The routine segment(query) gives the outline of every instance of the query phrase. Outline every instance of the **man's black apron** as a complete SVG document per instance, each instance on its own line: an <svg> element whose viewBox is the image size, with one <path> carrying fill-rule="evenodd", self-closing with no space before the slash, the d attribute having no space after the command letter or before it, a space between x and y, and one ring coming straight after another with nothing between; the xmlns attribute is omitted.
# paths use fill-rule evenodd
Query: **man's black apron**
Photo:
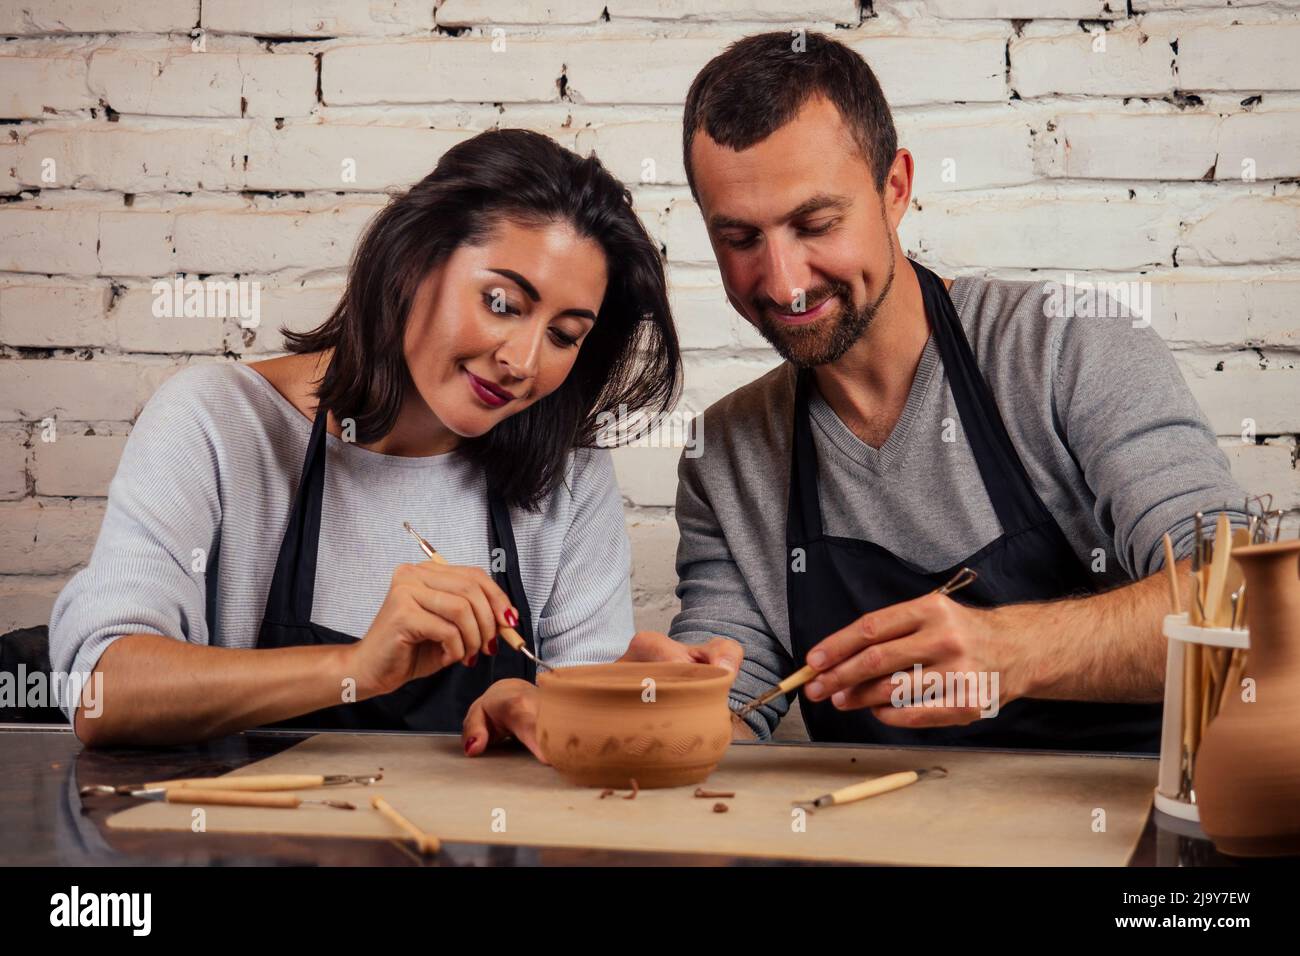
<svg viewBox="0 0 1300 956"><path fill-rule="evenodd" d="M427 677L414 679L395 691L360 702L344 703L285 721L275 726L320 729L386 729L459 732L470 705L495 681L507 678L535 679L535 666L522 654L510 650L502 640L497 656L481 654L473 669L455 663ZM305 458L302 476L279 554L258 639L258 648L351 643L359 639L311 622L320 530L326 459L326 414L320 413L315 418ZM489 492L491 548L504 548L507 570L493 575L521 616L517 629L531 650L534 646L531 615L519 572L519 562L508 509L498 495ZM404 535L400 527L393 530L395 536Z"/></svg>
<svg viewBox="0 0 1300 956"><path fill-rule="evenodd" d="M936 275L913 261L921 287L926 313L952 393L986 491L1002 528L1003 535L949 568L929 573L870 541L824 535L818 489L818 468L808 409L811 374L803 369L797 381L787 526L787 599L794 658L801 663L813 646L867 612L926 594L943 584L964 565L978 571L978 579L954 597L967 604L985 606L1063 598L1094 592L1094 583L1033 487L1006 430L993 397L977 365L947 290ZM801 693L801 709L813 740L911 745L926 744L1148 752L1159 750L1161 704L1121 704L1020 699L1001 707L996 717L981 718L965 726L907 729L886 726L868 710L838 711L829 701L811 702ZM796 549L803 549L804 570L797 570ZM929 506L961 508L959 500ZM911 688L918 700L924 687Z"/></svg>

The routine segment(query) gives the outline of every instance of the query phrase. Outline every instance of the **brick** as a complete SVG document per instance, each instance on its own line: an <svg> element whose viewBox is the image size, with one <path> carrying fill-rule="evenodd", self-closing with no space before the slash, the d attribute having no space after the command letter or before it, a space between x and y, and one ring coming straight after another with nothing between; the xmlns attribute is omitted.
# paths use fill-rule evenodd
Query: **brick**
<svg viewBox="0 0 1300 956"><path fill-rule="evenodd" d="M606 4L603 0L520 0L507 4L486 0L445 0L437 10L436 19L439 26L456 27L487 26L501 24L585 24L599 21Z"/></svg>
<svg viewBox="0 0 1300 956"><path fill-rule="evenodd" d="M176 257L173 241L175 217L172 213L136 211L104 212L99 216L99 257L101 274L119 276L152 276L170 273L176 270Z"/></svg>
<svg viewBox="0 0 1300 956"><path fill-rule="evenodd" d="M709 349L730 347L736 344L734 329L735 313L727 300L720 281L709 285L678 285L674 283L670 288L670 299L682 349Z"/></svg>
<svg viewBox="0 0 1300 956"><path fill-rule="evenodd" d="M632 37L615 39L577 40L564 45L562 61L565 66L568 94L575 102L623 104L637 103L681 105L696 73L714 56L722 51L730 42L730 38L659 38L654 41L652 55L646 56L644 39Z"/></svg>
<svg viewBox="0 0 1300 956"><path fill-rule="evenodd" d="M0 56L0 118L44 118L48 113L89 109L98 103L88 87L88 73L86 59L80 56L27 56L10 54Z"/></svg>
<svg viewBox="0 0 1300 956"><path fill-rule="evenodd" d="M97 275L100 267L96 249L99 236L99 211L75 209L38 209L28 205L9 204L0 207L0 271L40 273L44 274L63 273L86 275Z"/></svg>
<svg viewBox="0 0 1300 956"><path fill-rule="evenodd" d="M1177 64L1179 88L1186 90L1293 90L1300 86L1300 73L1297 69L1295 51L1300 42L1300 22L1294 21L1260 24L1209 25L1179 30Z"/></svg>
<svg viewBox="0 0 1300 956"><path fill-rule="evenodd" d="M1300 327L1295 318L1295 303L1300 301L1300 281L1275 276L1251 279L1201 280L1163 278L1152 283L1152 326L1170 343L1212 348L1244 345L1290 349L1300 348Z"/></svg>
<svg viewBox="0 0 1300 956"><path fill-rule="evenodd" d="M857 24L860 16L856 3L851 0L750 0L740 3L729 0L626 0L610 0L606 3L612 20L628 19L681 20L724 22L729 21L773 21L803 23L824 22Z"/></svg>
<svg viewBox="0 0 1300 956"><path fill-rule="evenodd" d="M933 192L987 188L1028 183L1036 178L1033 161L1033 145L1028 122L1022 118L986 119L970 122L933 122L909 116L898 120L899 145L912 151L915 163L913 195L922 197Z"/></svg>
<svg viewBox="0 0 1300 956"><path fill-rule="evenodd" d="M191 52L187 46L182 50L134 50L102 49L92 54L89 72L89 87L119 113L177 116L215 117L226 116L293 116L309 114L315 105L316 61L313 55L200 52Z"/></svg>
<svg viewBox="0 0 1300 956"><path fill-rule="evenodd" d="M259 129L250 138L246 176L247 189L282 190L378 191L412 185L431 172L442 154L452 146L474 135L472 131L373 126L326 125L285 127L282 131ZM347 168L352 181L344 181L345 159L354 161Z"/></svg>
<svg viewBox="0 0 1300 956"><path fill-rule="evenodd" d="M0 33L8 35L30 35L72 33L187 33L198 20L199 0L99 0L93 4L81 0L12 0L0 7Z"/></svg>
<svg viewBox="0 0 1300 956"><path fill-rule="evenodd" d="M558 100L558 81L570 44L505 37L500 52L494 52L492 39L440 38L431 40L337 46L323 52L321 63L321 87L324 102L329 106L457 102L549 102Z"/></svg>
<svg viewBox="0 0 1300 956"><path fill-rule="evenodd" d="M56 598L66 582L68 575L50 576L24 576L0 577L0 633L6 633L12 630L48 624Z"/></svg>
<svg viewBox="0 0 1300 956"><path fill-rule="evenodd" d="M210 354L224 351L226 320L219 316L189 316L178 314L159 317L153 314L156 297L150 286L129 289L119 296L112 309L112 318L116 326L120 349L129 352ZM174 304L173 311L181 311Z"/></svg>
<svg viewBox="0 0 1300 956"><path fill-rule="evenodd" d="M1300 368L1280 368L1276 369L1239 369L1219 371L1185 373L1191 390L1218 436L1241 436L1244 418L1254 419L1256 434L1265 435L1300 432Z"/></svg>
<svg viewBox="0 0 1300 956"><path fill-rule="evenodd" d="M262 323L255 329L228 329L226 348L238 354L261 356L285 351L281 328L297 332L304 332L316 328L328 318L338 303L343 291L342 282L316 286L285 286L263 285L261 297Z"/></svg>
<svg viewBox="0 0 1300 956"><path fill-rule="evenodd" d="M639 121L606 123L580 130L577 137L577 151L584 155L594 152L610 172L622 181L632 185L640 183L651 184L684 185L686 181L681 149L681 123L679 117L673 121Z"/></svg>
<svg viewBox="0 0 1300 956"><path fill-rule="evenodd" d="M132 421L157 383L153 369L143 369L134 362L99 359L88 361L57 359L35 360L0 360L0 421L38 421L53 416L57 421Z"/></svg>
<svg viewBox="0 0 1300 956"><path fill-rule="evenodd" d="M848 45L865 58L876 75L891 108L931 103L972 102L1004 102L1008 95L1006 80L1006 38L1002 35L955 37L886 34L848 41ZM918 64L943 64L942 68L918 69Z"/></svg>
<svg viewBox="0 0 1300 956"><path fill-rule="evenodd" d="M131 192L213 190L241 189L244 140L241 130L207 126L165 130L131 129L114 123L111 127L39 129L27 135L16 170L21 184L38 188L74 188ZM53 159L57 180L53 185L42 180L44 160Z"/></svg>
<svg viewBox="0 0 1300 956"><path fill-rule="evenodd" d="M22 426L9 425L0 427L0 500L15 500L27 496L27 478L30 455L27 445L28 437L28 429Z"/></svg>
<svg viewBox="0 0 1300 956"><path fill-rule="evenodd" d="M1230 264L1265 263L1296 259L1300 252L1300 196L1248 196L1232 198L1199 219L1184 224L1178 246L1179 264Z"/></svg>
<svg viewBox="0 0 1300 956"><path fill-rule="evenodd" d="M275 272L287 268L310 269L341 268L346 266L362 228L379 207L377 203L345 204L321 211L277 210L208 211L177 214L175 240L178 271L198 273L228 273L235 274Z"/></svg>
<svg viewBox="0 0 1300 956"><path fill-rule="evenodd" d="M1025 196L1021 197L992 197L975 201L932 199L923 203L921 212L910 210L899 233L906 249L915 252L934 268L1041 268L1122 270L1169 263L1177 240L1177 220L1164 202L1076 197Z"/></svg>
<svg viewBox="0 0 1300 956"><path fill-rule="evenodd" d="M1062 177L1116 179L1201 180L1212 173L1215 180L1240 179L1249 168L1243 162L1249 158L1255 179L1276 179L1300 176L1300 111L1239 113L1225 117L1207 113L1149 114L1064 114L1055 120L1056 131L1039 135L1039 160L1045 175Z"/></svg>
<svg viewBox="0 0 1300 956"><path fill-rule="evenodd" d="M1175 89L1173 66L1174 55L1168 37L1147 33L1135 27L1104 31L1105 51L1093 51L1094 36L1081 31L1057 36L1015 38L1010 43L1010 86L1023 98L1060 94L1128 96L1161 96Z"/></svg>
<svg viewBox="0 0 1300 956"><path fill-rule="evenodd" d="M630 445L614 449L612 453L615 465L616 477L622 494L630 502L639 506L674 506L677 483L676 468L682 449L678 447L658 447Z"/></svg>
<svg viewBox="0 0 1300 956"><path fill-rule="evenodd" d="M259 0L204 0L202 7L202 24L204 29L215 32L261 36L292 37L375 35L428 32L434 28L434 5L424 0L381 0L362 4L349 0L297 0L290 4L269 4Z"/></svg>
<svg viewBox="0 0 1300 956"><path fill-rule="evenodd" d="M0 195L13 195L20 192L20 187L16 174L20 153L17 143L0 143Z"/></svg>
<svg viewBox="0 0 1300 956"><path fill-rule="evenodd" d="M734 358L711 356L704 353L686 357L682 404L692 411L700 412L739 387L756 379L781 363L780 358L773 352L765 356L750 358Z"/></svg>
<svg viewBox="0 0 1300 956"><path fill-rule="evenodd" d="M107 318L110 290L105 286L13 285L0 288L0 341L11 346L38 348L65 347L101 347L109 345L114 341L113 329Z"/></svg>
<svg viewBox="0 0 1300 956"><path fill-rule="evenodd" d="M66 497L106 497L127 439L127 435L88 435L72 433L62 435L54 442L33 441L33 459L32 470L37 495Z"/></svg>
<svg viewBox="0 0 1300 956"><path fill-rule="evenodd" d="M693 263L712 264L716 261L700 211L693 201L685 199L673 201L670 205L664 222L663 235L669 261L677 263Z"/></svg>
<svg viewBox="0 0 1300 956"><path fill-rule="evenodd" d="M91 554L103 516L103 503L26 500L19 502L0 504L0 574L53 574L70 572L84 564Z"/></svg>
<svg viewBox="0 0 1300 956"><path fill-rule="evenodd" d="M1105 0L922 0L920 5L926 14L943 19L1040 19L1099 20L1123 17L1125 13L1122 0L1115 0L1114 4ZM874 4L873 9L878 13L897 7L915 8L916 4L911 2L900 3L896 0L885 0ZM1118 12L1110 8L1114 5Z"/></svg>
<svg viewBox="0 0 1300 956"><path fill-rule="evenodd" d="M1273 494L1273 508L1287 510L1300 508L1300 471L1296 466L1294 441L1269 440L1262 444L1246 444L1237 439L1224 439L1220 444L1230 463L1234 476L1242 487L1251 494Z"/></svg>

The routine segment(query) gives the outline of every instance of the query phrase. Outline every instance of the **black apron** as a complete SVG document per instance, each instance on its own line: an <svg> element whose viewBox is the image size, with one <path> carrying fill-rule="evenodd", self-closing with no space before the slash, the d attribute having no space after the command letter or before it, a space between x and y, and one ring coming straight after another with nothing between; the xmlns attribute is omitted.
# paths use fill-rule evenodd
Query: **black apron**
<svg viewBox="0 0 1300 956"><path fill-rule="evenodd" d="M535 679L535 664L500 641L498 655L482 654L471 669L457 662L427 677L414 679L393 692L358 702L341 704L287 720L274 726L319 729L374 729L459 732L470 705L495 681L507 678ZM258 648L351 643L359 639L311 622L323 498L326 455L326 414L318 413L313 424L299 486L281 546L258 639ZM508 510L498 495L489 493L491 547L505 549L507 570L493 575L521 616L517 628L531 650L534 646L531 615L520 576L518 557ZM405 535L400 527L393 530L395 536Z"/></svg>
<svg viewBox="0 0 1300 956"><path fill-rule="evenodd" d="M818 489L818 468L808 409L811 374L803 369L797 379L787 528L787 595L790 635L796 660L802 661L814 645L868 612L931 592L966 565L979 572L978 579L953 597L965 603L984 607L1083 595L1095 591L1092 579L1031 484L971 351L957 312L940 278L913 261L921 287L926 313L964 429L1003 534L949 569L928 572L870 541L824 535ZM1053 701L1023 698L1002 706L998 714L963 726L914 729L894 728L879 722L869 710L839 711L827 700L812 703L801 691L801 709L812 740L911 745L951 745L1154 753L1158 751L1162 705ZM804 570L795 570L796 549L803 549ZM961 508L960 501L932 503L936 507ZM918 698L924 687L911 688Z"/></svg>

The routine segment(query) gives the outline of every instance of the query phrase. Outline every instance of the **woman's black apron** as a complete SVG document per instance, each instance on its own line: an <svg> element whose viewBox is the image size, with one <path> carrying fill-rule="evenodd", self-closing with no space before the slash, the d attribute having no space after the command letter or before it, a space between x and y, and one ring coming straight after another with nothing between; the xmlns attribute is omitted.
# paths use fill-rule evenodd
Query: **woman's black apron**
<svg viewBox="0 0 1300 956"><path fill-rule="evenodd" d="M384 729L459 732L469 707L493 682L507 678L535 679L534 665L522 654L514 652L501 642L502 653L491 656L482 653L472 669L457 663L426 677L414 679L394 692L358 702L341 704L287 720L274 726L319 729ZM326 458L326 415L318 413L313 424L302 475L278 557L257 644L259 648L351 643L359 639L311 622L321 520ZM534 648L531 614L520 576L518 556L508 509L498 495L489 492L491 548L504 548L507 570L493 575L521 616L517 629L530 649ZM393 530L394 535L404 535L400 527Z"/></svg>
<svg viewBox="0 0 1300 956"><path fill-rule="evenodd" d="M977 570L978 579L955 596L966 604L986 606L1064 598L1094 592L1094 583L1030 482L972 352L947 290L936 275L913 261L921 287L927 317L986 492L1001 525L1003 535L949 568L929 573L870 541L824 535L818 489L818 466L808 410L811 375L803 369L797 379L787 530L787 600L791 638L795 659L801 663L814 645L869 611L926 594L943 584L964 565ZM1159 748L1161 704L1125 704L1019 699L1001 707L997 715L962 726L915 729L893 728L878 721L869 710L839 711L829 701L811 702L801 693L801 710L813 740L876 743L905 746L931 744L1155 753ZM796 549L803 549L803 570L796 570ZM926 504L960 509L961 501Z"/></svg>

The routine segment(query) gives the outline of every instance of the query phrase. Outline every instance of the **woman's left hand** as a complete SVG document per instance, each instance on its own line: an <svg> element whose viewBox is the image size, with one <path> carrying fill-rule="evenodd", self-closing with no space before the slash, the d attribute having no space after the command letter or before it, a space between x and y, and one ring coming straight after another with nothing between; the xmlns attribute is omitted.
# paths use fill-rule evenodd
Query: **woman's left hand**
<svg viewBox="0 0 1300 956"><path fill-rule="evenodd" d="M537 688L533 684L521 679L504 679L495 682L471 705L463 723L462 740L466 755L472 757L480 755L491 745L514 737L527 747L542 764L547 763L537 742Z"/></svg>

